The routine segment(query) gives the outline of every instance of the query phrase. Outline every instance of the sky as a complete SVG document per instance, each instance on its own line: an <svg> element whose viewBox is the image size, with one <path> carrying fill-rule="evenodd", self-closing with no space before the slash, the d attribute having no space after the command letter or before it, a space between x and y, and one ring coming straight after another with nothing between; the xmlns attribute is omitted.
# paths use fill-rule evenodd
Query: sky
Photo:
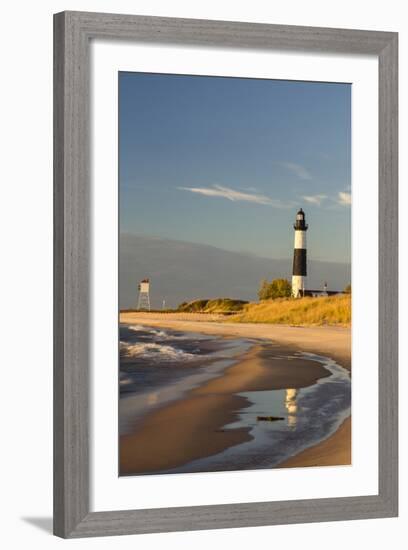
<svg viewBox="0 0 408 550"><path fill-rule="evenodd" d="M119 77L119 149L120 233L138 234L211 245L231 251L247 252L266 258L289 258L293 253L293 224L298 208L303 207L308 225L308 256L313 259L349 263L351 259L351 85L345 84L138 73L120 72Z"/></svg>

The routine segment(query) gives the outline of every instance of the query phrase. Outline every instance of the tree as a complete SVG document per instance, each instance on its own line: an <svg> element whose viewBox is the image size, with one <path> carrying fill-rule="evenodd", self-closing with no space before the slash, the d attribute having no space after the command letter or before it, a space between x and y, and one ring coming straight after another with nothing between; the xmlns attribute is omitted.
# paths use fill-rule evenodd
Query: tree
<svg viewBox="0 0 408 550"><path fill-rule="evenodd" d="M344 289L344 293L349 294L351 294L352 290L351 284L348 284Z"/></svg>
<svg viewBox="0 0 408 550"><path fill-rule="evenodd" d="M260 285L258 292L258 293L259 300L265 300L269 298L269 287L270 285L266 279L262 279Z"/></svg>
<svg viewBox="0 0 408 550"><path fill-rule="evenodd" d="M292 293L292 289L291 285L287 280L282 278L271 280L273 281L269 282L265 279L261 281L260 287L258 293L259 300L275 299L277 298L290 297Z"/></svg>

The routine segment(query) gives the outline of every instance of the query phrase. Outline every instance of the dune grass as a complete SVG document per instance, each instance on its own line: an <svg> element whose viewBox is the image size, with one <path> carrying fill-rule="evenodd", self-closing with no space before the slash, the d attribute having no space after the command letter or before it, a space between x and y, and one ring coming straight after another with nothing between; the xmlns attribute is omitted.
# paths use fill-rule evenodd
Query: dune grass
<svg viewBox="0 0 408 550"><path fill-rule="evenodd" d="M241 312L229 318L229 321L237 322L282 324L302 326L313 326L332 325L345 326L349 327L351 324L351 295L338 295L340 296L322 297L313 298L307 297L299 299L287 298L261 301L260 303L251 303L244 306Z"/></svg>
<svg viewBox="0 0 408 550"><path fill-rule="evenodd" d="M215 299L207 299L195 300L191 302L180 304L177 311L181 312L202 313L218 313L227 314L234 313L243 309L243 308L248 302L242 300L238 300L227 298L217 298Z"/></svg>

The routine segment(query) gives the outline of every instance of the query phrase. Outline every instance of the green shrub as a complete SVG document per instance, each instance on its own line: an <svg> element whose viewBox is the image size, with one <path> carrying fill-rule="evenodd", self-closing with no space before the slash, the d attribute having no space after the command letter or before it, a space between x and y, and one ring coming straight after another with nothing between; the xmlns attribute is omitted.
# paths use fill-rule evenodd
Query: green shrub
<svg viewBox="0 0 408 550"><path fill-rule="evenodd" d="M283 278L273 279L270 283L265 279L261 281L260 288L258 292L258 296L261 301L271 299L290 297L292 293L292 288L290 283L285 279Z"/></svg>

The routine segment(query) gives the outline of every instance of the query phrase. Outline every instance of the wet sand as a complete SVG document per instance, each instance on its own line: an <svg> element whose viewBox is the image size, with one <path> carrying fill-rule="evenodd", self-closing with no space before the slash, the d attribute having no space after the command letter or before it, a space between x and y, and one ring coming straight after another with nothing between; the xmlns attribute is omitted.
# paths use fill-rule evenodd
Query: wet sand
<svg viewBox="0 0 408 550"><path fill-rule="evenodd" d="M334 434L318 444L307 449L280 464L278 468L295 467L328 466L341 465L351 465L351 416L344 421L340 427Z"/></svg>
<svg viewBox="0 0 408 550"><path fill-rule="evenodd" d="M134 433L122 436L120 444L120 469L121 475L152 473L182 466L196 459L206 457L220 452L231 446L250 440L249 430L245 428L232 430L222 430L223 426L237 420L237 416L233 411L241 410L250 404L246 398L235 394L244 391L256 391L304 387L314 384L317 380L330 374L320 363L301 358L288 360L284 356L293 354L294 348L270 343L266 345L255 345L244 355L240 361L224 371L223 375L213 379L193 390L184 398L161 408L147 416Z"/></svg>
<svg viewBox="0 0 408 550"><path fill-rule="evenodd" d="M237 419L236 411L250 405L247 399L235 394L241 392L305 387L313 384L320 378L330 374L321 364L299 358L290 362L281 358L298 350L331 357L344 367L351 371L351 329L332 327L296 327L262 324L241 324L207 320L196 313L193 320L190 315L143 313L121 313L120 322L141 324L227 337L254 338L269 341L269 351L265 346L255 345L239 362L225 370L224 374L189 392L187 396L148 415L135 432L121 437L120 444L120 475L152 473L184 465L195 459L210 456L232 446L252 439L246 428L225 431L221 428ZM325 440L278 465L278 467L295 467L351 464L351 421L349 417L335 433Z"/></svg>

